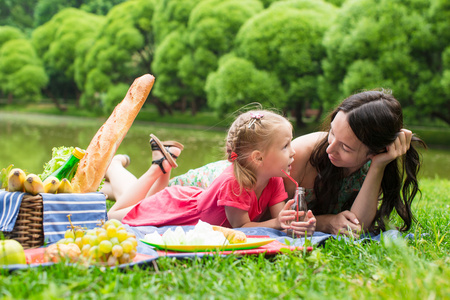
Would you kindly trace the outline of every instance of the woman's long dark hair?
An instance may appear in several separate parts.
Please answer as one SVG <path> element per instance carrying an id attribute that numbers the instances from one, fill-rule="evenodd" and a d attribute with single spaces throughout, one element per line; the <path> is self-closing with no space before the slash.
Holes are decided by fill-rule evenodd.
<path id="1" fill-rule="evenodd" d="M 327 124 L 327 129 L 339 111 L 346 113 L 348 122 L 356 137 L 369 148 L 369 154 L 375 154 L 383 152 L 396 138 L 398 133 L 403 127 L 403 117 L 400 103 L 389 93 L 381 91 L 366 91 L 351 96 L 344 100 L 330 115 Z M 381 185 L 381 201 L 374 220 L 368 230 L 375 232 L 386 230 L 386 222 L 394 208 L 405 223 L 398 229 L 405 232 L 410 229 L 414 217 L 411 211 L 411 205 L 415 195 L 419 192 L 417 176 L 420 166 L 420 157 L 412 143 L 418 143 L 426 148 L 425 143 L 413 134 L 411 146 L 404 156 L 389 163 L 385 168 Z M 318 175 L 315 180 L 314 187 L 317 203 L 314 213 L 318 215 L 330 213 L 330 207 L 337 203 L 337 198 L 343 179 L 347 175 L 342 168 L 335 167 L 330 161 L 326 152 L 328 145 L 328 135 L 314 149 L 310 159 L 311 165 L 317 169 Z M 350 209 L 358 193 L 358 190 L 350 198 L 343 209 Z"/>

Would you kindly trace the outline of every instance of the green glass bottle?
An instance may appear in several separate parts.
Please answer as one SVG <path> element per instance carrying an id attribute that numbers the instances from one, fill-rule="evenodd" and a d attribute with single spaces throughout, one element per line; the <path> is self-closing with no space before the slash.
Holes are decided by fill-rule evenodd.
<path id="1" fill-rule="evenodd" d="M 76 147 L 66 162 L 59 168 L 56 171 L 49 175 L 50 176 L 54 176 L 60 180 L 64 178 L 66 178 L 70 181 L 73 177 L 75 174 L 79 161 L 83 158 L 85 154 L 84 150 L 77 147 Z"/>

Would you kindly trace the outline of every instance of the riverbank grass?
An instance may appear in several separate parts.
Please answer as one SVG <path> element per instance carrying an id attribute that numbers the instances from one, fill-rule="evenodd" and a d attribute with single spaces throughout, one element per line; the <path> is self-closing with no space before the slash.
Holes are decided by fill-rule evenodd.
<path id="1" fill-rule="evenodd" d="M 449 243 L 450 205 L 450 180 L 436 178 L 421 180 L 422 198 L 413 205 L 418 221 L 409 232 L 413 237 L 394 240 L 383 238 L 381 242 L 355 243 L 336 240 L 328 240 L 323 247 L 315 247 L 311 253 L 302 252 L 288 253 L 272 257 L 254 256 L 238 258 L 232 256 L 185 260 L 180 260 L 162 257 L 147 269 L 138 269 L 123 271 L 60 265 L 45 269 L 35 268 L 10 274 L 0 273 L 0 296 L 4 299 L 59 299 L 63 298 L 86 299 L 206 299 L 420 299 L 444 299 L 450 295 L 450 247 Z"/>

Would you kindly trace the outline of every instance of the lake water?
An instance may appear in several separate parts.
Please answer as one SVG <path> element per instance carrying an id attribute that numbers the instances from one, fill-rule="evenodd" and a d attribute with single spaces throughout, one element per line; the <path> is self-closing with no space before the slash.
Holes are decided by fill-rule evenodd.
<path id="1" fill-rule="evenodd" d="M 0 169 L 12 164 L 16 167 L 23 169 L 29 172 L 38 174 L 42 172 L 44 163 L 51 159 L 52 148 L 63 146 L 76 146 L 86 149 L 89 143 L 106 118 L 97 119 L 61 116 L 51 116 L 0 112 Z M 128 169 L 133 173 L 138 176 L 145 172 L 151 163 L 151 149 L 149 145 L 149 134 L 153 133 L 161 140 L 176 140 L 184 144 L 185 148 L 177 161 L 180 166 L 172 171 L 173 176 L 182 174 L 189 170 L 206 164 L 224 158 L 223 146 L 226 135 L 226 129 L 217 129 L 213 130 L 189 127 L 184 125 L 173 126 L 140 122 L 136 121 L 131 128 L 119 147 L 117 153 L 127 153 L 131 159 L 131 163 Z M 450 149 L 438 149 L 429 144 L 429 150 L 422 151 L 424 164 L 420 176 L 433 178 L 437 176 L 450 179 Z"/>

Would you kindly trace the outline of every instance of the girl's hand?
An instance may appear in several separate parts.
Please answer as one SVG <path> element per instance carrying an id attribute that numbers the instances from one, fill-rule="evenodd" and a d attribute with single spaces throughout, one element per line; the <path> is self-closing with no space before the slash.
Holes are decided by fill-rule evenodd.
<path id="1" fill-rule="evenodd" d="M 296 200 L 292 199 L 288 201 L 287 201 L 283 208 L 279 213 L 277 218 L 281 228 L 283 229 L 287 229 L 291 228 L 290 223 L 295 220 L 296 216 L 296 212 L 290 208 L 294 202 Z"/>
<path id="2" fill-rule="evenodd" d="M 303 221 L 299 222 L 293 222 L 291 223 L 291 227 L 294 232 L 297 236 L 311 236 L 314 234 L 316 227 L 316 219 L 313 214 L 311 210 L 306 211 L 308 212 L 301 211 L 299 212 L 299 216 L 300 218 L 304 216 L 305 214 L 305 218 Z"/>
<path id="3" fill-rule="evenodd" d="M 394 142 L 386 148 L 386 152 L 381 153 L 376 155 L 372 158 L 372 164 L 384 167 L 392 161 L 404 155 L 410 147 L 412 136 L 412 131 L 405 129 L 401 129 L 396 138 Z"/>

